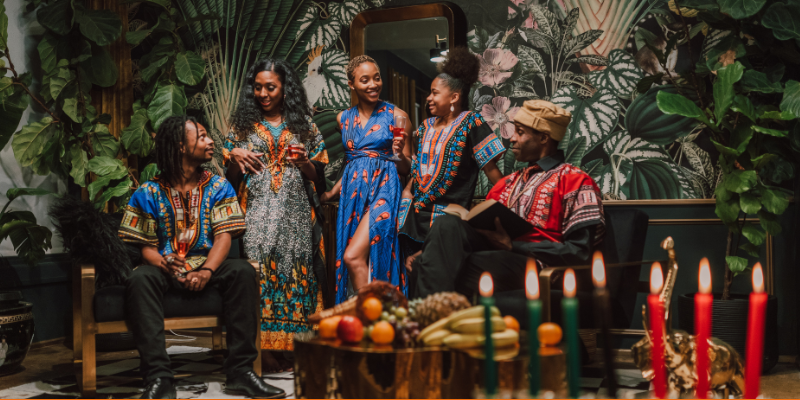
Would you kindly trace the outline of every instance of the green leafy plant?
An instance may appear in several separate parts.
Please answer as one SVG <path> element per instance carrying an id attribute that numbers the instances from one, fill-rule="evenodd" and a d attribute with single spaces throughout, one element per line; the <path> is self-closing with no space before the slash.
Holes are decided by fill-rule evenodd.
<path id="1" fill-rule="evenodd" d="M 16 252 L 28 265 L 33 266 L 44 257 L 46 250 L 52 248 L 51 240 L 52 234 L 49 228 L 37 224 L 36 216 L 31 211 L 14 211 L 8 209 L 11 203 L 20 196 L 32 195 L 36 196 L 53 194 L 49 191 L 33 188 L 11 188 L 5 193 L 8 200 L 0 212 L 0 242 L 7 239 L 11 240 Z"/>
<path id="2" fill-rule="evenodd" d="M 63 179 L 70 179 L 78 185 L 87 188 L 91 198 L 100 207 L 115 196 L 124 201 L 137 180 L 118 157 L 122 149 L 121 144 L 107 128 L 112 116 L 98 113 L 92 105 L 91 91 L 93 87 L 108 87 L 116 84 L 118 72 L 115 64 L 105 47 L 115 41 L 121 35 L 121 22 L 113 11 L 88 9 L 82 1 L 60 0 L 31 2 L 29 9 L 35 10 L 37 20 L 47 30 L 37 46 L 43 77 L 38 95 L 31 91 L 31 73 L 18 74 L 7 50 L 7 18 L 3 8 L 2 19 L 2 41 L 0 45 L 8 62 L 7 66 L 3 62 L 0 81 L 0 109 L 5 118 L 0 133 L 0 145 L 4 146 L 13 134 L 11 142 L 15 157 L 21 166 L 30 168 L 39 176 L 54 173 Z M 25 124 L 19 132 L 14 132 L 31 100 L 48 115 Z M 97 178 L 90 181 L 90 173 Z"/>
<path id="3" fill-rule="evenodd" d="M 747 260 L 739 255 L 741 251 L 758 258 L 760 245 L 764 243 L 767 234 L 776 235 L 781 232 L 780 217 L 786 209 L 793 193 L 783 187 L 795 175 L 797 143 L 800 134 L 800 82 L 784 77 L 785 71 L 797 68 L 798 48 L 796 40 L 800 39 L 800 30 L 792 16 L 800 16 L 800 5 L 796 2 L 736 2 L 724 0 L 685 0 L 676 2 L 680 7 L 699 11 L 696 16 L 717 32 L 709 32 L 702 55 L 692 69 L 681 73 L 675 90 L 658 90 L 656 97 L 658 108 L 665 114 L 683 117 L 702 123 L 719 155 L 721 178 L 715 189 L 716 213 L 729 228 L 727 263 L 723 299 L 729 298 L 733 277 L 747 270 Z M 759 225 L 747 223 L 748 216 L 758 216 Z M 739 245 L 742 235 L 748 243 Z"/>

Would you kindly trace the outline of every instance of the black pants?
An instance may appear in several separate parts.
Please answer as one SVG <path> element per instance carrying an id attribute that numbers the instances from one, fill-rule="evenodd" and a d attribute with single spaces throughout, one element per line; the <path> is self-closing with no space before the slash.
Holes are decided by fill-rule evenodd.
<path id="1" fill-rule="evenodd" d="M 142 265 L 135 269 L 127 281 L 126 302 L 128 317 L 141 359 L 140 368 L 145 384 L 157 378 L 173 378 L 174 374 L 170 367 L 170 363 L 165 344 L 163 297 L 168 290 L 186 290 L 176 279 L 167 275 L 157 267 L 150 265 Z M 223 307 L 226 324 L 228 355 L 223 363 L 227 376 L 235 376 L 250 370 L 259 353 L 255 343 L 258 326 L 259 291 L 256 281 L 256 270 L 244 259 L 229 259 L 224 261 L 214 273 L 204 290 L 215 287 L 220 291 L 224 302 Z"/>
<path id="2" fill-rule="evenodd" d="M 427 236 L 420 255 L 412 267 L 412 282 L 417 283 L 411 297 L 425 297 L 436 292 L 455 291 L 465 295 L 470 299 L 478 290 L 478 282 L 483 271 L 492 274 L 495 292 L 524 289 L 524 278 L 528 257 L 508 251 L 492 250 L 485 238 L 467 223 L 458 217 L 447 215 L 437 217 Z M 415 281 L 413 275 L 417 275 Z"/>

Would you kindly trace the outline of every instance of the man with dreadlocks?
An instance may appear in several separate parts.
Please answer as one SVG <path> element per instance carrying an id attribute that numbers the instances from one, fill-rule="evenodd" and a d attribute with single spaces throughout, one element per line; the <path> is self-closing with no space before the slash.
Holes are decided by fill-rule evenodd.
<path id="1" fill-rule="evenodd" d="M 142 184 L 132 196 L 126 208 L 119 232 L 123 241 L 140 245 L 144 264 L 136 268 L 127 281 L 126 301 L 128 317 L 141 359 L 140 369 L 146 386 L 141 398 L 175 398 L 174 376 L 165 346 L 163 297 L 169 289 L 199 292 L 210 286 L 220 291 L 227 328 L 227 342 L 229 353 L 224 366 L 227 377 L 226 392 L 258 398 L 285 398 L 283 390 L 267 384 L 253 372 L 252 366 L 259 352 L 255 345 L 258 326 L 257 318 L 259 297 L 255 269 L 243 259 L 227 259 L 232 238 L 242 234 L 245 226 L 244 217 L 233 188 L 224 178 L 203 171 L 200 165 L 211 160 L 214 152 L 213 141 L 207 134 L 206 129 L 192 117 L 174 116 L 166 119 L 160 126 L 156 135 L 155 158 L 161 174 Z M 179 250 L 180 243 L 187 241 L 187 249 Z"/>

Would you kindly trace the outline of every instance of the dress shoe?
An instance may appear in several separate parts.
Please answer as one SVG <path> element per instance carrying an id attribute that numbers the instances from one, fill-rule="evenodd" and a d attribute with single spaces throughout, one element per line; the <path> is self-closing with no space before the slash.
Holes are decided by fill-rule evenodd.
<path id="1" fill-rule="evenodd" d="M 268 384 L 265 382 L 252 371 L 249 371 L 233 378 L 229 377 L 226 382 L 225 393 L 235 395 L 244 395 L 248 397 L 255 398 L 268 399 L 285 398 L 286 394 L 284 390 Z"/>
<path id="2" fill-rule="evenodd" d="M 177 397 L 176 390 L 170 378 L 157 378 L 148 384 L 140 398 L 143 399 L 176 399 Z"/>

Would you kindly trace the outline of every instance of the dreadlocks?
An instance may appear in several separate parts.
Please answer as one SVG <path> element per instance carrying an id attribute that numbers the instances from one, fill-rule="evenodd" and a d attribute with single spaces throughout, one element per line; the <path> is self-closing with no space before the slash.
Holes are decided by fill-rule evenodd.
<path id="1" fill-rule="evenodd" d="M 157 166 L 160 171 L 161 178 L 170 184 L 174 184 L 180 181 L 183 175 L 181 146 L 186 142 L 186 123 L 190 121 L 194 124 L 199 133 L 198 122 L 194 117 L 184 115 L 168 117 L 161 125 L 156 133 L 155 142 L 155 157 Z"/>

